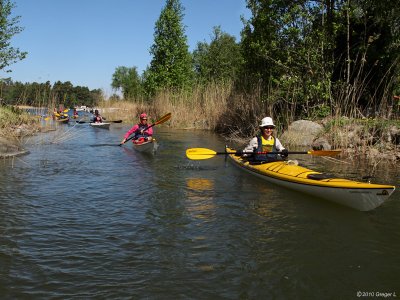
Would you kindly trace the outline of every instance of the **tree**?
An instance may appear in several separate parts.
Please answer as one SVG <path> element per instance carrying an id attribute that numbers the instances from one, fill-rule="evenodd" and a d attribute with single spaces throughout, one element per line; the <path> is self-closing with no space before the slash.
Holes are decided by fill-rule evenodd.
<path id="1" fill-rule="evenodd" d="M 397 2 L 388 0 L 377 1 L 367 0 L 357 0 L 355 1 L 345 1 L 339 8 L 338 12 L 335 16 L 338 24 L 347 24 L 338 27 L 336 35 L 335 61 L 336 65 L 335 72 L 332 80 L 337 83 L 345 83 L 346 90 L 346 101 L 354 103 L 364 108 L 372 105 L 376 111 L 381 106 L 387 106 L 387 102 L 392 100 L 391 94 L 395 90 L 400 70 L 400 7 Z M 343 90 L 343 84 L 337 84 L 339 89 Z"/>
<path id="2" fill-rule="evenodd" d="M 140 77 L 138 74 L 136 67 L 129 68 L 127 67 L 121 66 L 117 67 L 112 77 L 112 85 L 111 83 L 112 88 L 116 90 L 121 89 L 123 95 L 125 99 L 132 99 L 140 97 L 143 93 L 142 82 Z"/>
<path id="3" fill-rule="evenodd" d="M 177 89 L 189 87 L 191 84 L 194 76 L 192 65 L 191 56 L 188 50 L 187 40 L 182 23 L 183 15 L 183 8 L 179 0 L 167 0 L 166 5 L 163 9 L 155 25 L 154 44 L 151 46 L 150 53 L 153 57 L 150 66 L 146 72 L 146 79 L 145 84 L 146 90 L 149 95 L 155 94 L 157 90 L 164 89 Z"/>
<path id="4" fill-rule="evenodd" d="M 209 45 L 205 42 L 199 42 L 193 53 L 193 59 L 194 61 L 196 74 L 200 81 L 206 82 L 215 81 L 220 81 L 235 80 L 242 61 L 240 49 L 240 45 L 236 43 L 235 38 L 221 30 L 220 26 L 218 26 L 213 28 L 213 34 L 211 42 Z"/>
<path id="5" fill-rule="evenodd" d="M 23 28 L 18 26 L 20 16 L 10 17 L 12 9 L 15 7 L 15 4 L 9 0 L 0 0 L 0 70 L 2 70 L 14 63 L 25 58 L 28 52 L 22 52 L 17 48 L 15 48 L 10 45 L 10 41 L 13 36 L 21 32 Z M 10 70 L 6 70 L 6 72 L 11 72 Z"/>

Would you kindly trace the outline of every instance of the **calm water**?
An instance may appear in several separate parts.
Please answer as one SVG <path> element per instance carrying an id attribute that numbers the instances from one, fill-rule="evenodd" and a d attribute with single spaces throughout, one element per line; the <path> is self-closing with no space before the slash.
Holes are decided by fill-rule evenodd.
<path id="1" fill-rule="evenodd" d="M 193 147 L 204 147 L 222 151 L 226 141 L 208 132 L 171 130 L 155 127 L 159 148 L 155 156 L 135 152 L 130 145 L 117 146 L 129 125 L 113 124 L 110 130 L 90 128 L 87 123 L 74 126 L 62 125 L 57 131 L 36 136 L 27 142 L 26 147 L 32 152 L 25 157 L 0 161 L 0 298 L 5 299 L 350 299 L 357 298 L 357 292 L 394 293 L 400 298 L 400 191 L 396 191 L 391 201 L 371 212 L 360 212 L 273 186 L 240 170 L 222 156 L 202 161 L 189 161 L 185 155 L 185 149 Z M 320 158 L 297 157 L 302 164 L 310 167 L 329 170 L 350 178 L 358 179 L 369 173 L 365 167 L 328 162 Z M 394 168 L 382 168 L 375 171 L 376 181 L 400 186 L 399 171 Z"/>

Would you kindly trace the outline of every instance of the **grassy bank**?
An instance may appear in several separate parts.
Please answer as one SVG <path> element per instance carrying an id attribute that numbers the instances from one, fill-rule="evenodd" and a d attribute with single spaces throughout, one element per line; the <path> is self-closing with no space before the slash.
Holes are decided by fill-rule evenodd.
<path id="1" fill-rule="evenodd" d="M 23 110 L 12 106 L 0 106 L 0 136 L 7 139 L 12 140 L 18 140 L 25 135 L 32 134 L 32 132 L 38 131 L 40 127 L 40 118 L 36 116 L 32 116 Z"/>
<path id="2" fill-rule="evenodd" d="M 105 111 L 105 116 L 109 119 L 122 119 L 126 122 L 133 123 L 137 122 L 140 112 L 147 112 L 153 121 L 167 113 L 172 111 L 172 117 L 167 126 L 184 129 L 199 129 L 215 131 L 232 141 L 243 142 L 247 140 L 258 132 L 258 125 L 261 119 L 266 116 L 272 116 L 277 124 L 277 133 L 278 137 L 288 128 L 289 124 L 299 118 L 296 113 L 296 104 L 283 101 L 273 101 L 273 95 L 263 102 L 257 92 L 251 95 L 238 93 L 230 83 L 225 85 L 211 85 L 195 88 L 192 93 L 186 92 L 176 93 L 164 92 L 156 96 L 150 103 L 129 101 L 103 101 L 100 105 Z M 339 108 L 329 111 L 325 107 L 315 108 L 308 114 L 304 114 L 304 118 L 322 124 L 325 130 L 320 134 L 328 139 L 333 148 L 345 149 L 347 154 L 357 157 L 375 154 L 390 153 L 388 157 L 392 160 L 400 159 L 399 151 L 400 137 L 400 121 L 394 116 L 390 119 L 382 116 L 366 118 L 361 115 L 358 110 L 345 109 L 354 112 L 345 117 L 341 114 Z M 289 144 L 293 141 L 283 141 Z"/>

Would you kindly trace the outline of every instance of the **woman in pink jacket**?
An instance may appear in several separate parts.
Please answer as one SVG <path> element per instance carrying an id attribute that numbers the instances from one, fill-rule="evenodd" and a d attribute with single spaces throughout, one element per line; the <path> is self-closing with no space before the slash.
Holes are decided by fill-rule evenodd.
<path id="1" fill-rule="evenodd" d="M 130 130 L 128 130 L 124 136 L 123 141 L 122 139 L 121 144 L 124 144 L 129 137 L 133 134 L 134 134 L 133 140 L 137 140 L 140 138 L 142 138 L 147 141 L 152 139 L 153 131 L 152 127 L 150 127 L 147 123 L 147 114 L 143 112 L 140 116 L 140 121 L 139 123 L 134 125 Z"/>

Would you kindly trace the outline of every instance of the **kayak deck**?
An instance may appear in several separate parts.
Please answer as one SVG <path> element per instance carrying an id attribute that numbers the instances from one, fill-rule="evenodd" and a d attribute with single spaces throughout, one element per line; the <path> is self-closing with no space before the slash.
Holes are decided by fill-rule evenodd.
<path id="1" fill-rule="evenodd" d="M 90 123 L 91 126 L 95 128 L 109 129 L 108 128 L 110 127 L 110 123 L 100 122 L 102 123 Z"/>
<path id="2" fill-rule="evenodd" d="M 302 192 L 340 204 L 345 205 L 363 211 L 367 211 L 376 208 L 386 201 L 395 190 L 395 186 L 390 185 L 374 184 L 364 182 L 360 182 L 331 176 L 296 165 L 291 164 L 286 161 L 279 161 L 260 164 L 252 164 L 243 158 L 230 154 L 229 156 L 234 163 L 242 169 L 276 184 L 295 190 Z M 227 148 L 227 152 L 231 152 L 235 150 Z"/>
<path id="3" fill-rule="evenodd" d="M 155 153 L 157 149 L 157 143 L 155 138 L 150 139 L 152 140 L 147 140 L 147 141 L 143 139 L 136 140 L 132 140 L 132 144 L 134 149 L 140 152 L 153 153 Z"/>

